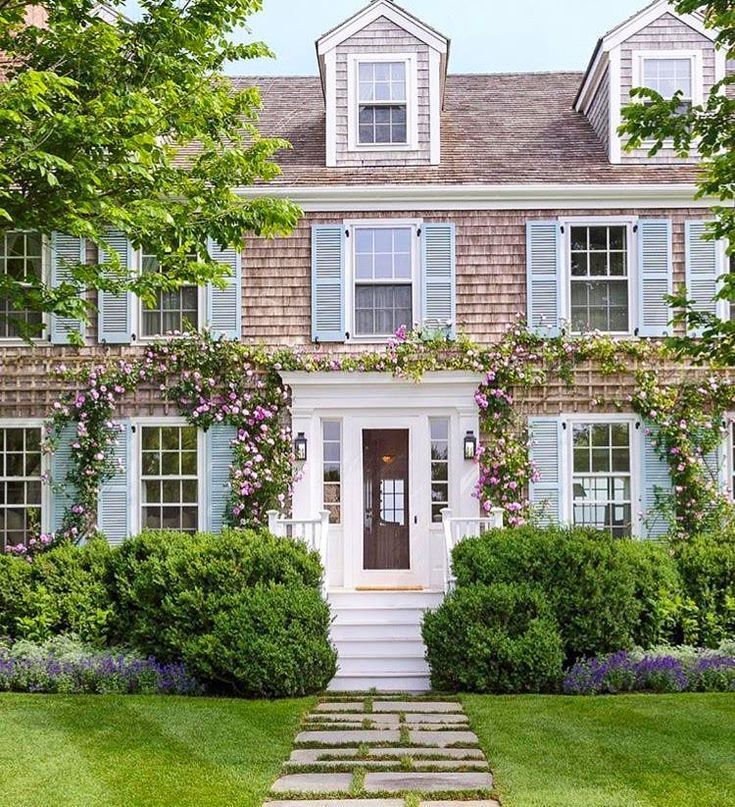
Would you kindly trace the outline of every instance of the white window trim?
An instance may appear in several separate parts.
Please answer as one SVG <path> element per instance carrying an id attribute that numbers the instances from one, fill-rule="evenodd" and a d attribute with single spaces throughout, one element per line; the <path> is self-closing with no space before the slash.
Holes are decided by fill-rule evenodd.
<path id="1" fill-rule="evenodd" d="M 643 64 L 644 60 L 661 60 L 666 59 L 689 60 L 691 64 L 692 92 L 691 100 L 694 106 L 704 103 L 704 82 L 702 50 L 634 50 L 632 54 L 632 88 L 642 87 L 644 73 Z"/>
<path id="2" fill-rule="evenodd" d="M 620 216 L 588 217 L 570 217 L 559 220 L 562 231 L 561 245 L 562 253 L 562 278 L 560 300 L 561 320 L 571 325 L 571 226 L 608 226 L 623 225 L 627 227 L 628 233 L 628 285 L 629 327 L 627 331 L 613 332 L 602 332 L 609 336 L 623 338 L 636 337 L 639 326 L 638 295 L 638 234 L 637 229 L 639 222 L 638 217 Z"/>
<path id="3" fill-rule="evenodd" d="M 132 295 L 134 303 L 132 307 L 131 327 L 135 342 L 148 343 L 164 340 L 171 340 L 177 338 L 172 334 L 164 334 L 147 336 L 143 334 L 144 313 L 144 303 L 137 295 Z M 198 285 L 197 290 L 197 297 L 198 313 L 197 330 L 201 331 L 206 326 L 206 313 L 208 305 L 208 286 Z M 136 275 L 142 275 L 142 258 L 144 253 L 143 248 L 135 249 L 133 257 Z"/>
<path id="4" fill-rule="evenodd" d="M 41 532 L 46 533 L 50 532 L 51 512 L 51 486 L 46 480 L 51 468 L 51 455 L 42 450 L 41 455 L 41 472 L 42 476 L 41 493 Z M 0 428 L 4 429 L 11 428 L 38 428 L 41 432 L 42 445 L 47 436 L 46 424 L 43 419 L 35 418 L 0 418 Z"/>
<path id="5" fill-rule="evenodd" d="M 50 288 L 51 284 L 51 275 L 52 255 L 50 239 L 45 235 L 42 234 L 42 266 L 41 275 L 43 283 Z M 42 312 L 42 322 L 43 328 L 40 336 L 32 338 L 30 342 L 35 345 L 48 344 L 51 340 L 51 315 L 46 312 Z M 28 345 L 28 340 L 18 337 L 0 337 L 0 346 L 5 346 L 10 347 L 22 345 Z M 24 229 L 22 230 L 12 230 L 15 232 L 38 232 L 33 230 Z"/>
<path id="6" fill-rule="evenodd" d="M 418 108 L 417 59 L 415 53 L 383 53 L 348 54 L 347 60 L 348 150 L 352 152 L 401 152 L 417 151 L 419 147 L 418 128 Z M 359 64 L 364 63 L 375 63 L 404 62 L 406 67 L 407 143 L 393 144 L 360 144 L 358 135 L 359 79 Z"/>
<path id="7" fill-rule="evenodd" d="M 423 219 L 356 219 L 358 220 L 344 220 L 343 225 L 349 233 L 347 240 L 345 262 L 345 326 L 348 337 L 347 342 L 358 344 L 384 344 L 389 335 L 355 336 L 355 246 L 356 242 L 355 230 L 362 228 L 379 229 L 412 228 L 412 296 L 413 326 L 421 322 L 422 301 L 421 252 L 419 233 L 423 225 Z"/>
<path id="8" fill-rule="evenodd" d="M 160 417 L 152 416 L 135 418 L 130 420 L 132 445 L 128 492 L 131 509 L 131 535 L 138 535 L 142 530 L 142 499 L 141 495 L 142 473 L 142 427 L 150 426 L 155 427 L 188 426 L 192 425 L 183 417 Z M 206 531 L 207 524 L 208 502 L 206 478 L 207 469 L 206 456 L 206 435 L 204 430 L 197 428 L 197 461 L 198 531 Z"/>
<path id="9" fill-rule="evenodd" d="M 562 495 L 563 521 L 574 526 L 574 511 L 573 478 L 574 474 L 573 457 L 573 425 L 580 423 L 628 423 L 630 428 L 630 454 L 631 504 L 631 534 L 634 538 L 641 535 L 641 466 L 643 445 L 641 421 L 636 415 L 622 413 L 612 413 L 576 414 L 570 415 L 561 415 L 561 421 L 563 426 L 561 471 L 563 482 Z"/>
<path id="10" fill-rule="evenodd" d="M 325 466 L 324 451 L 325 442 L 329 442 L 324 439 L 324 427 L 326 423 L 339 424 L 340 436 L 339 444 L 340 448 L 340 459 L 339 463 L 340 469 L 340 498 L 339 502 L 340 512 L 340 521 L 330 522 L 330 527 L 341 528 L 344 520 L 344 422 L 343 418 L 322 416 L 320 419 L 319 434 L 319 477 L 321 480 L 321 501 L 323 510 L 327 510 L 327 505 L 324 499 L 325 484 L 324 475 Z"/>

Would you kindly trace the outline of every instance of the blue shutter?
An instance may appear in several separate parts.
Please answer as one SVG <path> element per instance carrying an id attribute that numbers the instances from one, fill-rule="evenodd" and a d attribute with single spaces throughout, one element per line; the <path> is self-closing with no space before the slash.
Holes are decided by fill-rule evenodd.
<path id="1" fill-rule="evenodd" d="M 61 527 L 66 510 L 74 504 L 73 498 L 75 491 L 66 484 L 66 478 L 71 466 L 72 449 L 71 444 L 76 441 L 77 431 L 76 424 L 69 424 L 63 428 L 58 443 L 58 447 L 51 456 L 50 467 L 50 484 L 51 488 L 50 499 L 50 532 L 57 532 Z"/>
<path id="2" fill-rule="evenodd" d="M 345 229 L 340 225 L 313 225 L 312 230 L 312 337 L 315 342 L 344 342 L 346 337 L 345 328 Z"/>
<path id="3" fill-rule="evenodd" d="M 230 468 L 233 458 L 232 442 L 237 437 L 237 431 L 233 426 L 219 424 L 210 428 L 206 435 L 207 455 L 206 480 L 208 495 L 207 528 L 208 532 L 219 533 L 223 530 L 225 511 L 230 495 Z"/>
<path id="4" fill-rule="evenodd" d="M 131 480 L 130 469 L 132 440 L 130 423 L 126 421 L 119 424 L 122 430 L 118 436 L 116 445 L 113 453 L 115 461 L 119 463 L 121 467 L 114 477 L 103 484 L 99 492 L 98 513 L 98 527 L 110 544 L 119 544 L 130 536 L 130 492 L 129 488 Z"/>
<path id="5" fill-rule="evenodd" d="M 98 305 L 98 337 L 100 342 L 111 344 L 129 344 L 132 338 L 131 309 L 131 295 L 126 292 L 115 294 L 100 290 Z M 106 248 L 118 254 L 122 269 L 130 273 L 133 265 L 133 250 L 132 245 L 124 233 L 117 231 L 110 231 L 107 235 L 105 245 L 100 248 L 100 264 L 109 263 Z"/>
<path id="6" fill-rule="evenodd" d="M 686 226 L 686 282 L 687 296 L 693 303 L 694 311 L 716 315 L 718 311 L 718 303 L 716 296 L 718 289 L 718 278 L 721 273 L 720 264 L 718 257 L 718 241 L 703 238 L 707 230 L 707 221 L 687 221 Z M 690 335 L 697 336 L 698 329 L 690 330 Z"/>
<path id="7" fill-rule="evenodd" d="M 242 329 L 242 249 L 228 248 L 224 249 L 219 245 L 210 241 L 209 250 L 212 258 L 219 263 L 226 265 L 230 273 L 227 279 L 225 288 L 218 288 L 212 284 L 208 284 L 207 295 L 207 324 L 215 338 L 222 338 L 240 341 Z"/>
<path id="8" fill-rule="evenodd" d="M 85 259 L 84 248 L 84 239 L 55 232 L 51 235 L 51 288 L 57 288 L 63 284 L 72 281 L 72 266 L 84 263 Z M 57 345 L 69 344 L 70 333 L 84 334 L 84 326 L 82 322 L 76 319 L 51 315 L 50 338 L 52 344 Z"/>
<path id="9" fill-rule="evenodd" d="M 532 443 L 530 456 L 540 475 L 540 481 L 530 483 L 530 500 L 533 508 L 539 512 L 539 522 L 544 525 L 559 524 L 564 520 L 562 513 L 563 486 L 562 471 L 562 427 L 560 418 L 550 417 L 529 418 L 529 430 Z"/>
<path id="10" fill-rule="evenodd" d="M 641 478 L 641 498 L 643 521 L 641 528 L 642 537 L 653 539 L 665 536 L 670 528 L 666 518 L 656 508 L 656 503 L 672 493 L 672 486 L 668 463 L 660 457 L 654 446 L 654 441 L 658 428 L 646 422 L 643 429 L 643 447 L 641 461 L 642 465 Z"/>
<path id="11" fill-rule="evenodd" d="M 455 224 L 446 223 L 424 225 L 422 229 L 422 326 L 434 330 L 444 330 L 449 338 L 456 336 L 456 267 Z"/>
<path id="12" fill-rule="evenodd" d="M 703 461 L 711 480 L 716 483 L 721 491 L 726 485 L 726 442 L 723 438 L 718 446 L 710 452 L 704 455 Z"/>
<path id="13" fill-rule="evenodd" d="M 560 332 L 561 310 L 561 269 L 560 226 L 557 221 L 534 221 L 527 224 L 527 280 L 528 324 L 530 329 L 542 336 L 557 336 Z"/>
<path id="14" fill-rule="evenodd" d="M 672 225 L 670 220 L 640 220 L 638 231 L 639 260 L 638 267 L 638 296 L 639 316 L 638 335 L 644 337 L 661 337 L 669 334 L 672 315 L 667 297 L 673 293 Z"/>

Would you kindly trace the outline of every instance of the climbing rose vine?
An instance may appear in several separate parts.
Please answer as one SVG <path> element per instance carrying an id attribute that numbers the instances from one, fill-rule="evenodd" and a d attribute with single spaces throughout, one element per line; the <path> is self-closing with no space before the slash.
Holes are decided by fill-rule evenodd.
<path id="1" fill-rule="evenodd" d="M 297 474 L 289 419 L 289 395 L 280 375 L 283 371 L 328 372 L 387 372 L 401 378 L 418 381 L 429 371 L 466 371 L 482 377 L 475 396 L 480 418 L 482 440 L 478 450 L 479 479 L 475 493 L 484 512 L 503 507 L 510 525 L 520 525 L 539 516 L 529 500 L 529 485 L 541 477 L 532 460 L 533 440 L 522 405 L 524 391 L 545 389 L 553 377 L 573 385 L 575 368 L 592 360 L 602 374 L 629 373 L 640 364 L 649 368 L 635 374 L 636 392 L 627 402 L 650 425 L 655 448 L 670 468 L 675 490 L 659 508 L 671 516 L 671 525 L 678 534 L 690 534 L 731 516 L 732 510 L 703 459 L 717 446 L 725 412 L 735 409 L 735 390 L 714 373 L 705 383 L 664 383 L 654 367 L 671 358 L 664 345 L 643 341 L 613 340 L 602 335 L 543 338 L 529 331 L 520 320 L 492 347 L 480 347 L 462 335 L 451 341 L 441 332 L 421 332 L 399 329 L 382 351 L 335 355 L 288 348 L 274 351 L 233 341 L 216 340 L 208 333 L 178 334 L 145 347 L 136 357 L 74 370 L 59 366 L 58 371 L 74 390 L 55 403 L 47 429 L 47 450 L 52 452 L 63 443 L 71 445 L 71 464 L 66 479 L 51 478 L 51 485 L 63 488 L 69 503 L 57 533 L 37 536 L 10 551 L 30 556 L 59 541 L 78 541 L 97 532 L 97 503 L 100 487 L 119 470 L 114 451 L 120 435 L 120 405 L 142 385 L 159 390 L 162 404 L 204 431 L 226 425 L 232 429 L 232 462 L 225 522 L 233 526 L 265 525 L 267 509 L 286 509 Z M 590 406 L 623 408 L 621 401 L 590 401 Z"/>

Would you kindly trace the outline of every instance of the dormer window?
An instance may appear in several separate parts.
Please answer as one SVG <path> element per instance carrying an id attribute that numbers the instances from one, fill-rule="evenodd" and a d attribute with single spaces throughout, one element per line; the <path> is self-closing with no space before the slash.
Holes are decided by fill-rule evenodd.
<path id="1" fill-rule="evenodd" d="M 393 62 L 358 62 L 359 98 L 358 123 L 358 141 L 360 145 L 406 144 L 408 139 L 407 120 L 407 61 L 397 61 Z"/>
<path id="2" fill-rule="evenodd" d="M 640 51 L 633 54 L 633 86 L 651 89 L 667 100 L 672 99 L 677 93 L 681 92 L 680 112 L 685 113 L 695 104 L 701 103 L 704 95 L 703 78 L 701 67 L 701 53 L 684 51 Z"/>
<path id="3" fill-rule="evenodd" d="M 413 54 L 350 54 L 348 62 L 348 147 L 350 151 L 370 151 L 374 153 L 412 151 L 418 147 L 416 60 Z"/>

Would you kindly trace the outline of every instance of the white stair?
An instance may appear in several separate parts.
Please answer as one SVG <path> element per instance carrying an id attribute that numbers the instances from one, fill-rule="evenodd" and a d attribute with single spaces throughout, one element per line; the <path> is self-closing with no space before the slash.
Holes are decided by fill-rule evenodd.
<path id="1" fill-rule="evenodd" d="M 421 624 L 425 610 L 437 608 L 444 596 L 442 592 L 360 591 L 333 591 L 327 594 L 333 617 L 331 637 L 338 651 L 338 672 L 329 687 L 330 691 L 341 692 L 375 690 L 379 692 L 424 692 L 430 689 L 429 670 L 424 657 L 425 649 L 421 635 Z"/>

